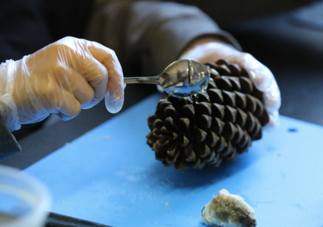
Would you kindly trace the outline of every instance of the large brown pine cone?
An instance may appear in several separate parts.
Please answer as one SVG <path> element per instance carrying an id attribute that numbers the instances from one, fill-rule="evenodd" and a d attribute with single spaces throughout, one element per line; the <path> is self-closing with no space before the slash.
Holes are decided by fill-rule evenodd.
<path id="1" fill-rule="evenodd" d="M 184 170 L 187 166 L 195 168 L 201 168 L 206 164 L 212 166 L 217 167 L 223 162 L 231 162 L 236 160 L 238 154 L 245 152 L 250 147 L 253 140 L 259 140 L 262 136 L 262 127 L 269 122 L 268 114 L 263 105 L 262 92 L 256 89 L 253 83 L 248 77 L 248 73 L 236 64 L 231 64 L 224 60 L 220 60 L 215 63 L 206 64 L 211 68 L 211 76 L 207 91 L 179 99 L 171 96 L 167 96 L 159 101 L 156 110 L 155 114 L 149 116 L 148 120 L 148 124 L 151 131 L 147 136 L 147 143 L 155 152 L 156 159 L 161 161 L 164 165 L 169 166 L 174 165 L 177 170 Z"/>

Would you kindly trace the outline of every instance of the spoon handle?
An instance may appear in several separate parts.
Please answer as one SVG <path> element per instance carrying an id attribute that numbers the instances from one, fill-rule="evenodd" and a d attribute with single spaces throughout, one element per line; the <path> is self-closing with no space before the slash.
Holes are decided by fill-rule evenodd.
<path id="1" fill-rule="evenodd" d="M 160 80 L 159 82 L 159 76 L 153 76 L 149 77 L 128 77 L 124 78 L 124 83 L 127 84 L 139 84 L 137 83 L 146 84 L 159 84 Z"/>

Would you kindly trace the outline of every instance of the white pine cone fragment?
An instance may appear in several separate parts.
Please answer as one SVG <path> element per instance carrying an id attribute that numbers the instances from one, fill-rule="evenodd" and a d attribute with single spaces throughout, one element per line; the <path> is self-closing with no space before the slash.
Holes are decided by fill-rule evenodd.
<path id="1" fill-rule="evenodd" d="M 211 202 L 210 202 L 203 208 L 202 213 L 202 220 L 207 224 L 211 226 L 222 227 L 255 227 L 256 225 L 255 212 L 253 208 L 245 202 L 244 198 L 238 195 L 230 194 L 227 190 L 223 189 L 219 191 L 218 196 L 214 196 Z"/>

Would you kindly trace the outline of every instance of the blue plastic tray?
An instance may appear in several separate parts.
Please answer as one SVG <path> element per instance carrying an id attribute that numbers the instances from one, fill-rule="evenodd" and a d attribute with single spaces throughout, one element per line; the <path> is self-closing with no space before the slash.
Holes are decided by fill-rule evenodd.
<path id="1" fill-rule="evenodd" d="M 265 132 L 262 140 L 254 142 L 248 153 L 240 155 L 235 163 L 223 165 L 219 168 L 205 168 L 201 170 L 188 169 L 184 172 L 180 172 L 171 167 L 164 167 L 160 162 L 155 160 L 154 153 L 146 144 L 146 136 L 149 131 L 146 120 L 148 115 L 154 113 L 156 104 L 161 95 L 157 94 L 150 97 L 128 110 L 82 136 L 30 167 L 25 171 L 41 179 L 50 189 L 53 195 L 53 204 L 52 211 L 63 214 L 113 226 L 179 226 L 192 227 L 205 226 L 201 221 L 201 210 L 219 190 L 225 188 L 231 193 L 242 195 L 255 210 L 258 226 L 263 227 L 281 226 L 286 227 L 323 227 L 323 150 L 323 128 L 318 126 L 281 116 L 281 126 L 270 132 Z"/>

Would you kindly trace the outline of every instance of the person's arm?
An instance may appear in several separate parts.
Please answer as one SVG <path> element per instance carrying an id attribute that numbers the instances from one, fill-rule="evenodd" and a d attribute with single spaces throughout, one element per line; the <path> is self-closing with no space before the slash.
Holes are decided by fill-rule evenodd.
<path id="1" fill-rule="evenodd" d="M 150 76 L 161 73 L 166 66 L 172 62 L 180 58 L 188 58 L 197 60 L 204 63 L 215 61 L 220 58 L 224 58 L 238 64 L 247 70 L 258 89 L 264 92 L 266 107 L 270 114 L 272 120 L 271 122 L 274 126 L 278 121 L 278 110 L 280 106 L 280 93 L 274 77 L 268 68 L 262 64 L 249 54 L 242 52 L 239 44 L 231 35 L 219 28 L 215 22 L 199 9 L 195 7 L 171 2 L 149 1 L 106 0 L 94 10 L 94 14 L 88 29 L 88 37 L 114 49 L 118 55 L 124 67 L 131 69 L 130 73 L 138 72 L 142 75 Z"/>
<path id="2" fill-rule="evenodd" d="M 19 129 L 22 124 L 26 124 L 38 122 L 44 119 L 52 112 L 64 120 L 72 119 L 80 113 L 81 109 L 88 109 L 100 102 L 104 97 L 108 111 L 112 113 L 118 112 L 122 108 L 124 96 L 123 95 L 123 74 L 121 66 L 113 50 L 110 49 L 98 43 L 71 37 L 67 37 L 51 44 L 30 55 L 25 56 L 20 60 L 16 61 L 10 60 L 0 64 L 0 113 L 2 117 L 0 124 L 0 159 L 21 149 L 16 149 L 18 145 L 10 132 Z"/>
<path id="3" fill-rule="evenodd" d="M 15 138 L 10 132 L 7 127 L 0 113 L 0 160 L 1 160 L 17 153 L 21 151 L 21 147 L 20 146 L 17 142 Z"/>
<path id="4" fill-rule="evenodd" d="M 168 64 L 178 59 L 180 55 L 190 44 L 196 40 L 207 37 L 217 39 L 232 45 L 241 50 L 238 42 L 229 34 L 219 28 L 213 20 L 196 7 L 171 2 L 149 1 L 106 0 L 96 8 L 88 29 L 88 39 L 97 41 L 115 50 L 123 66 L 135 68 L 139 66 L 141 75 L 155 75 L 161 73 Z"/>

